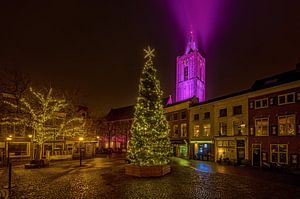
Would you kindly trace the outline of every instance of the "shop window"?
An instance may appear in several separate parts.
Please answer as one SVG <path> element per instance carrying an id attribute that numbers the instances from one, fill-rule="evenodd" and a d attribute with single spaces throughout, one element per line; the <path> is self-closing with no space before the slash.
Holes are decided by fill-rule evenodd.
<path id="1" fill-rule="evenodd" d="M 220 122 L 219 125 L 219 132 L 220 136 L 226 136 L 227 134 L 227 124 L 224 122 Z"/>
<path id="2" fill-rule="evenodd" d="M 200 129 L 199 125 L 194 125 L 194 131 L 193 136 L 195 137 L 199 137 L 199 133 Z"/>
<path id="3" fill-rule="evenodd" d="M 204 135 L 202 136 L 209 136 L 210 134 L 211 125 L 209 124 L 205 124 L 203 125 L 203 129 Z"/>
<path id="4" fill-rule="evenodd" d="M 262 118 L 258 119 L 255 119 L 255 135 L 258 136 L 268 136 L 269 134 L 269 119 L 267 118 Z"/>
<path id="5" fill-rule="evenodd" d="M 199 119 L 199 114 L 194 114 L 194 121 L 198 121 Z"/>
<path id="6" fill-rule="evenodd" d="M 204 115 L 204 119 L 210 119 L 210 112 L 205 112 Z"/>
<path id="7" fill-rule="evenodd" d="M 292 135 L 296 135 L 295 120 L 295 115 L 289 115 L 285 116 L 279 116 L 278 118 L 279 134 L 279 135 L 284 136 Z"/>
<path id="8" fill-rule="evenodd" d="M 225 109 L 220 109 L 219 114 L 220 117 L 226 117 L 227 115 L 227 108 L 223 108 Z"/>
<path id="9" fill-rule="evenodd" d="M 295 102 L 295 93 L 287 93 L 289 94 L 279 95 L 278 98 L 278 104 L 281 105 L 293 103 Z"/>
<path id="10" fill-rule="evenodd" d="M 187 137 L 187 125 L 188 124 L 185 123 L 181 124 L 181 137 Z"/>
<path id="11" fill-rule="evenodd" d="M 237 115 L 242 114 L 242 105 L 238 105 L 240 106 L 234 106 L 233 109 L 233 115 Z"/>
<path id="12" fill-rule="evenodd" d="M 288 145 L 286 144 L 270 144 L 270 158 L 271 162 L 275 162 L 283 164 L 287 164 L 288 162 Z"/>
<path id="13" fill-rule="evenodd" d="M 28 145 L 29 147 L 28 143 L 9 143 L 9 149 L 8 149 L 11 155 L 14 156 L 24 156 L 29 155 L 28 152 Z"/>

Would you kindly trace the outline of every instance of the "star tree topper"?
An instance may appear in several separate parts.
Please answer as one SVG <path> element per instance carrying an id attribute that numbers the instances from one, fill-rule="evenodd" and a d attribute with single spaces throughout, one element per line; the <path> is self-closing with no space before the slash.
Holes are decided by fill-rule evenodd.
<path id="1" fill-rule="evenodd" d="M 145 58 L 151 59 L 156 56 L 154 55 L 155 49 L 152 49 L 149 45 L 146 50 L 145 48 L 144 50 L 145 54 L 144 58 L 147 59 Z"/>

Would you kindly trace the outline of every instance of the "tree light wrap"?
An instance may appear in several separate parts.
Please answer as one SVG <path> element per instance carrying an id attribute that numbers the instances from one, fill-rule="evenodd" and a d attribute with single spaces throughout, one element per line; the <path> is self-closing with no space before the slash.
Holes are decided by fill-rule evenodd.
<path id="1" fill-rule="evenodd" d="M 55 139 L 55 137 L 60 136 L 67 136 L 72 137 L 84 134 L 84 129 L 85 123 L 83 118 L 77 117 L 71 112 L 67 112 L 70 104 L 64 99 L 59 99 L 53 96 L 53 89 L 51 88 L 45 93 L 35 91 L 31 86 L 29 89 L 29 95 L 20 99 L 19 107 L 13 103 L 6 101 L 3 102 L 17 110 L 20 110 L 17 115 L 13 116 L 9 116 L 2 118 L 0 124 L 3 125 L 22 125 L 30 128 L 34 130 L 33 142 L 37 144 L 37 152 L 36 159 L 41 159 L 41 149 L 43 144 L 47 141 Z"/>
<path id="2" fill-rule="evenodd" d="M 127 156 L 131 163 L 137 165 L 142 166 L 165 165 L 169 163 L 169 157 L 171 153 L 171 145 L 169 137 L 169 127 L 165 116 L 161 98 L 163 93 L 160 86 L 160 83 L 156 76 L 157 71 L 154 67 L 152 58 L 155 57 L 154 50 L 149 47 L 144 49 L 146 62 L 144 66 L 140 80 L 137 102 L 135 108 L 134 119 L 131 130 L 131 139 L 129 144 Z"/>

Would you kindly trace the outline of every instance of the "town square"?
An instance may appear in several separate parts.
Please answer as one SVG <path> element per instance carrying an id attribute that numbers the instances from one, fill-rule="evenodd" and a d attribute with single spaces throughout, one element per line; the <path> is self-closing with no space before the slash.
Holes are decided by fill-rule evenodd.
<path id="1" fill-rule="evenodd" d="M 181 0 L 131 1 L 21 1 L 0 1 L 0 199 L 15 198 L 64 198 L 238 198 L 300 198 L 300 16 L 299 12 L 300 2 L 262 1 Z"/>

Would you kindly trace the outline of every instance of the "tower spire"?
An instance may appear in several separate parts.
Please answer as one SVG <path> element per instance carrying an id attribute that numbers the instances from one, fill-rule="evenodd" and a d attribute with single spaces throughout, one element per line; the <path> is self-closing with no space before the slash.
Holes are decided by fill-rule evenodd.
<path id="1" fill-rule="evenodd" d="M 194 51 L 198 51 L 197 46 L 196 48 L 196 43 L 194 38 L 194 34 L 192 30 L 189 32 L 187 47 L 186 48 L 185 54 L 188 54 L 191 50 Z"/>

